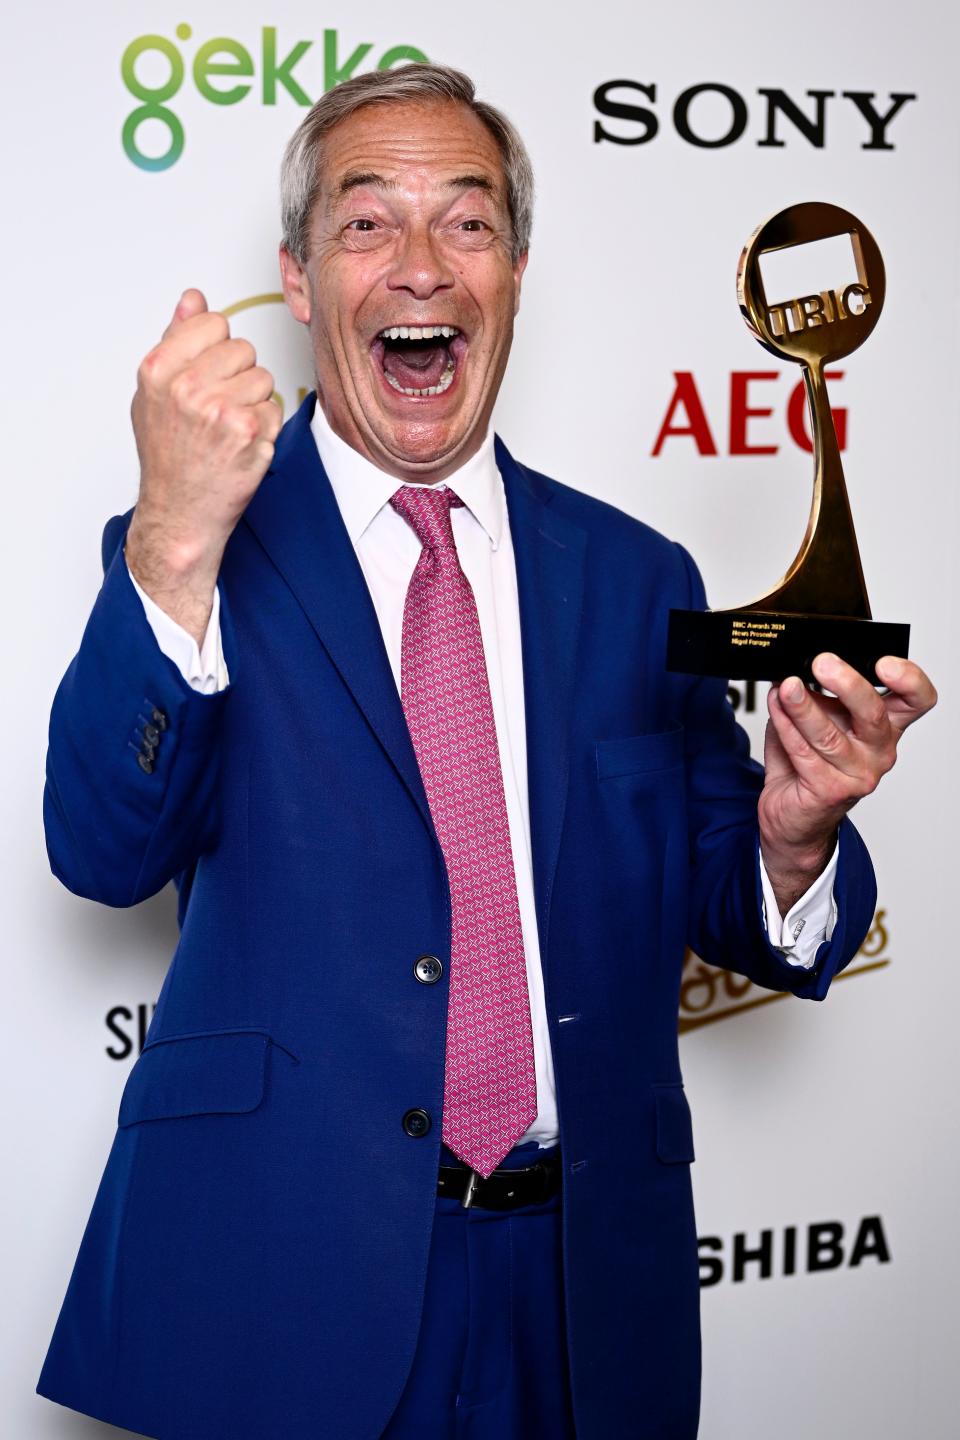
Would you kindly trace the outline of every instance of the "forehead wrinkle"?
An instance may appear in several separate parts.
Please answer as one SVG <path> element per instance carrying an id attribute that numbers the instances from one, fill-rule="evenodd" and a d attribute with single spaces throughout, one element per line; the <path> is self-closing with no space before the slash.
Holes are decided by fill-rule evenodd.
<path id="1" fill-rule="evenodd" d="M 387 177 L 366 169 L 356 169 L 347 171 L 335 184 L 330 198 L 333 205 L 337 205 L 357 189 L 370 188 L 394 195 L 402 195 L 409 187 L 405 182 L 407 176 Z M 434 188 L 458 195 L 477 190 L 495 204 L 503 204 L 502 188 L 492 179 L 483 173 L 465 173 L 445 179 L 433 181 Z"/>
<path id="2" fill-rule="evenodd" d="M 462 115 L 460 106 L 437 107 L 391 106 L 389 116 L 361 110 L 332 129 L 325 145 L 327 173 L 335 192 L 342 180 L 359 174 L 389 178 L 410 171 L 446 171 L 447 176 L 469 176 L 488 181 L 502 169 L 502 157 L 493 136 L 470 114 Z"/>

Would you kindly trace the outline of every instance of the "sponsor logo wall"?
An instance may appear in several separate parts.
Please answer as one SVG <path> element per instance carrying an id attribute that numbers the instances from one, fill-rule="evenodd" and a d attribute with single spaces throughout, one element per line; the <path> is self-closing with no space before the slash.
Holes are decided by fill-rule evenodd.
<path id="1" fill-rule="evenodd" d="M 497 427 L 522 460 L 622 507 L 683 542 L 699 560 L 713 605 L 735 605 L 772 586 L 794 555 L 806 524 L 813 465 L 801 374 L 757 349 L 738 314 L 733 277 L 742 244 L 766 215 L 797 200 L 824 199 L 854 211 L 872 229 L 887 263 L 887 305 L 874 337 L 827 374 L 874 615 L 913 623 L 913 652 L 940 684 L 941 709 L 906 739 L 898 767 L 855 816 L 874 853 L 881 898 L 864 948 L 822 1006 L 781 998 L 687 956 L 679 1018 L 682 1066 L 694 1113 L 704 1339 L 704 1440 L 952 1437 L 957 1263 L 948 1241 L 960 1176 L 953 1056 L 960 989 L 952 943 L 955 773 L 950 745 L 956 684 L 957 266 L 960 160 L 953 72 L 960 22 L 931 1 L 776 5 L 752 13 L 721 0 L 661 12 L 624 3 L 402 11 L 379 0 L 356 5 L 127 5 L 108 0 L 96 12 L 22 10 L 12 23 L 5 121 L 13 141 L 12 200 L 3 244 L 7 439 L 4 595 L 9 683 L 5 708 L 6 1097 L 12 1149 L 1 1203 L 9 1248 L 1 1406 L 13 1438 L 118 1434 L 44 1402 L 32 1392 L 113 1132 L 121 1089 L 141 1046 L 177 936 L 172 892 L 128 912 L 99 909 L 61 889 L 46 867 L 39 808 L 49 704 L 97 592 L 101 525 L 135 501 L 137 469 L 128 416 L 137 363 L 162 329 L 182 288 L 195 283 L 257 347 L 289 415 L 312 383 L 308 348 L 277 295 L 277 171 L 283 144 L 313 99 L 352 74 L 427 57 L 463 65 L 518 124 L 532 152 L 539 188 L 531 261 Z M 766 687 L 732 678 L 730 700 L 761 757 Z M 811 293 L 842 298 L 848 276 L 823 273 Z"/>

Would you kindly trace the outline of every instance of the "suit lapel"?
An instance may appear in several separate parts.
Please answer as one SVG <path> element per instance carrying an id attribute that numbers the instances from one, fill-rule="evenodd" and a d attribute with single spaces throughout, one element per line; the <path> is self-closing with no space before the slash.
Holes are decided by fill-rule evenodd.
<path id="1" fill-rule="evenodd" d="M 504 481 L 517 573 L 523 666 L 531 836 L 536 905 L 542 960 L 546 963 L 550 901 L 559 850 L 568 783 L 572 693 L 582 606 L 586 531 L 550 508 L 551 493 L 542 478 L 515 462 L 500 440 L 496 440 L 496 461 Z"/>
<path id="2" fill-rule="evenodd" d="M 420 810 L 431 834 L 435 834 L 416 758 L 372 599 L 310 429 L 315 394 L 310 394 L 280 435 L 273 464 L 243 516 L 297 599 L 330 658 Z"/>

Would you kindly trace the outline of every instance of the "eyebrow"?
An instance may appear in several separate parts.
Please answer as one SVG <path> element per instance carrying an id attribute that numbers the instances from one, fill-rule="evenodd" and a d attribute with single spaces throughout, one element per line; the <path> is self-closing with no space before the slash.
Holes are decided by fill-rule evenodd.
<path id="1" fill-rule="evenodd" d="M 373 172 L 361 171 L 347 173 L 340 181 L 336 191 L 338 196 L 342 196 L 359 187 L 366 186 L 372 186 L 388 190 L 396 188 L 396 184 Z"/>
<path id="2" fill-rule="evenodd" d="M 496 188 L 489 178 L 481 175 L 466 174 L 455 178 L 445 183 L 449 187 L 461 190 L 478 189 L 492 195 L 496 194 Z"/>
<path id="3" fill-rule="evenodd" d="M 369 186 L 389 191 L 397 188 L 396 182 L 369 171 L 354 171 L 346 174 L 340 181 L 336 190 L 337 198 L 342 197 L 358 187 Z M 496 196 L 496 188 L 491 180 L 486 176 L 473 174 L 464 174 L 444 182 L 446 187 L 461 190 L 479 189 L 493 196 Z"/>

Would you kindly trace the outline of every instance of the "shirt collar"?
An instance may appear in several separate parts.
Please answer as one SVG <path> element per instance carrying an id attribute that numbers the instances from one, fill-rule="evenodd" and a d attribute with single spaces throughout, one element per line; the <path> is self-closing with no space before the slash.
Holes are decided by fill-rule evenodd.
<path id="1" fill-rule="evenodd" d="M 318 398 L 311 423 L 311 430 L 323 465 L 332 487 L 351 542 L 355 545 L 376 516 L 403 482 L 381 470 L 337 435 L 327 421 Z M 503 534 L 505 507 L 503 484 L 495 461 L 493 428 L 491 424 L 478 451 L 444 482 L 463 502 L 488 536 L 492 549 L 497 550 Z"/>

